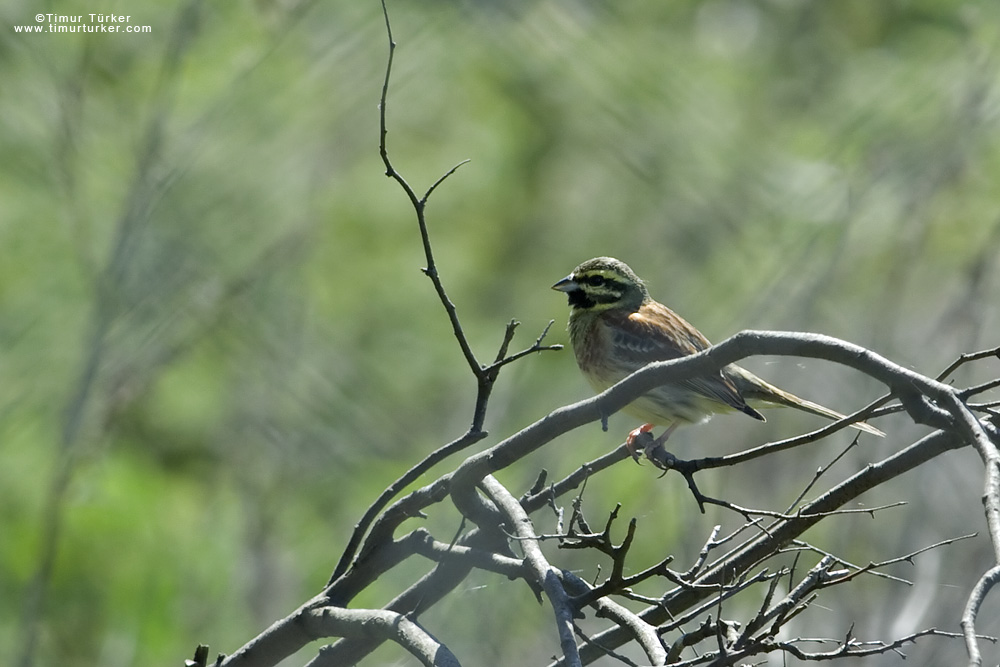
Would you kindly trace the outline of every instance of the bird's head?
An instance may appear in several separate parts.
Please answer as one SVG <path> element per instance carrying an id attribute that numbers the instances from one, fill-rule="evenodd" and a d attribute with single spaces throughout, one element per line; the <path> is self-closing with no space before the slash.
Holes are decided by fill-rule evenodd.
<path id="1" fill-rule="evenodd" d="M 637 309 L 649 296 L 643 281 L 624 263 L 611 257 L 598 257 L 584 262 L 575 268 L 572 273 L 552 286 L 554 290 L 566 292 L 569 304 L 574 311 L 586 311 L 595 312 L 617 308 Z"/>

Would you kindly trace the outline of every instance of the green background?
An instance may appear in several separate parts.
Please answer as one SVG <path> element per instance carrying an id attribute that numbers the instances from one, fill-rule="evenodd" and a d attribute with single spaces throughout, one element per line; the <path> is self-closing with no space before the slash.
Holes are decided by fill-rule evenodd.
<path id="1" fill-rule="evenodd" d="M 471 419 L 474 384 L 427 278 L 412 208 L 379 162 L 377 105 L 388 46 L 377 1 L 170 3 L 13 2 L 0 7 L 0 657 L 16 665 L 24 650 L 34 584 L 52 554 L 34 665 L 179 664 L 201 641 L 229 653 L 319 590 L 330 574 L 351 527 L 378 491 L 428 452 L 463 433 Z M 628 262 L 662 300 L 716 341 L 745 328 L 818 331 L 851 340 L 932 376 L 962 352 L 998 345 L 1000 271 L 1000 4 L 936 0 L 725 0 L 652 2 L 428 1 L 389 4 L 398 48 L 389 101 L 389 149 L 395 165 L 420 192 L 462 159 L 472 159 L 436 191 L 427 210 L 439 268 L 479 359 L 492 360 L 510 318 L 523 322 L 515 345 L 527 346 L 551 319 L 550 343 L 566 342 L 564 297 L 547 289 L 585 258 L 610 254 Z M 915 586 L 870 577 L 825 595 L 794 629 L 804 636 L 842 637 L 853 622 L 860 639 L 888 638 L 931 626 L 955 632 L 966 594 L 993 556 L 985 535 L 889 568 Z M 834 518 L 807 536 L 814 544 L 863 565 L 985 527 L 980 504 L 982 468 L 974 452 L 960 450 L 864 497 L 868 507 L 904 499 L 911 504 L 876 515 Z M 522 583 L 479 575 L 422 620 L 468 664 L 543 664 L 558 648 L 549 613 Z M 589 485 L 585 505 L 596 526 L 617 501 L 639 521 L 636 569 L 672 553 L 685 570 L 714 524 L 741 525 L 730 512 L 699 514 L 682 480 L 625 462 Z M 491 405 L 484 448 L 561 405 L 590 395 L 568 351 L 528 357 L 503 372 Z M 780 511 L 850 438 L 843 434 L 824 444 L 700 477 L 704 492 Z M 865 378 L 817 361 L 751 360 L 752 370 L 796 393 L 843 411 L 858 407 L 881 391 Z M 606 434 L 595 424 L 566 435 L 499 477 L 518 496 L 544 466 L 558 478 L 619 443 L 634 421 L 615 415 Z M 763 425 L 736 415 L 678 433 L 670 442 L 678 455 L 730 452 L 817 425 L 810 417 L 782 412 Z M 127 13 L 147 34 L 18 34 L 38 14 Z M 830 484 L 906 445 L 925 431 L 896 416 L 877 423 L 890 437 L 864 441 L 831 470 Z M 908 665 L 956 664 L 965 660 L 961 640 L 931 639 L 907 649 Z M 385 577 L 357 603 L 378 606 L 428 566 L 414 561 Z M 594 561 L 552 549 L 549 556 L 593 579 Z M 442 510 L 425 524 L 447 542 L 459 523 Z M 983 609 L 980 632 L 1000 635 L 996 595 Z M 960 383 L 995 378 L 996 361 L 959 373 Z M 388 646 L 370 659 L 373 665 L 407 660 Z"/>

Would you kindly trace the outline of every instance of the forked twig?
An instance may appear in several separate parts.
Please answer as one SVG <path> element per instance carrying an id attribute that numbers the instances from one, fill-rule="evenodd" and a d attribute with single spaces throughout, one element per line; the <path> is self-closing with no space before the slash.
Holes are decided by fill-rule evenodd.
<path id="1" fill-rule="evenodd" d="M 431 281 L 450 322 L 455 337 L 467 363 L 477 380 L 477 392 L 471 427 L 464 435 L 428 455 L 387 487 L 367 509 L 356 525 L 327 585 L 331 584 L 348 570 L 368 529 L 388 503 L 407 487 L 442 460 L 469 447 L 488 436 L 483 429 L 488 401 L 499 371 L 503 366 L 535 352 L 562 349 L 561 345 L 544 346 L 542 341 L 552 325 L 551 321 L 531 346 L 508 357 L 507 351 L 518 323 L 512 320 L 508 325 L 496 361 L 488 366 L 481 365 L 473 351 L 459 319 L 456 307 L 449 297 L 437 269 L 425 215 L 426 204 L 431 194 L 449 177 L 470 160 L 460 161 L 440 177 L 420 196 L 393 165 L 388 154 L 386 113 L 389 86 L 396 47 L 386 3 L 381 3 L 388 41 L 388 55 L 379 104 L 380 133 L 379 152 L 388 176 L 398 183 L 410 201 L 416 216 L 426 261 L 423 271 Z"/>

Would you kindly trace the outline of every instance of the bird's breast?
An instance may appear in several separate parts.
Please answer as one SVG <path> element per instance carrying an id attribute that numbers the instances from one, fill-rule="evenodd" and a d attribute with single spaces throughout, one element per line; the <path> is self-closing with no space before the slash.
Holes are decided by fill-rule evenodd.
<path id="1" fill-rule="evenodd" d="M 571 316 L 569 323 L 569 334 L 575 357 L 578 365 L 586 378 L 595 390 L 602 391 L 625 376 L 618 377 L 611 373 L 608 364 L 611 341 L 597 317 L 588 313 Z"/>

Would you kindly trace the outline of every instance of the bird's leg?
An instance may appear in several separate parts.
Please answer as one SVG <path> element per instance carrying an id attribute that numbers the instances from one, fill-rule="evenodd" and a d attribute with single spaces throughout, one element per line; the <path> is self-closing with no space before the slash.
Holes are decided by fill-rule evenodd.
<path id="1" fill-rule="evenodd" d="M 684 475 L 688 475 L 679 464 L 687 464 L 687 462 L 679 460 L 664 448 L 663 444 L 673 432 L 679 426 L 679 422 L 673 422 L 660 437 L 653 439 L 651 435 L 646 434 L 643 443 L 643 453 L 646 458 L 652 462 L 654 466 L 663 471 L 664 476 L 669 471 L 673 469 L 679 469 Z"/>
<path id="2" fill-rule="evenodd" d="M 657 461 L 653 455 L 656 451 L 665 452 L 663 445 L 673 432 L 679 426 L 679 422 L 673 422 L 660 436 L 656 438 L 650 443 L 646 445 L 643 452 L 647 459 L 652 460 L 656 465 Z"/>
<path id="3" fill-rule="evenodd" d="M 654 440 L 654 446 L 662 446 L 666 441 L 672 433 L 681 423 L 674 421 L 664 432 L 664 433 Z"/>
<path id="4" fill-rule="evenodd" d="M 626 440 L 626 447 L 634 461 L 638 463 L 640 459 L 639 448 L 641 447 L 642 451 L 646 458 L 652 460 L 651 453 L 658 448 L 662 448 L 663 443 L 667 440 L 674 430 L 679 426 L 679 422 L 674 422 L 657 438 L 652 438 L 651 432 L 654 428 L 654 424 L 650 423 L 643 424 L 642 426 L 631 431 Z"/>
<path id="5" fill-rule="evenodd" d="M 640 445 L 636 442 L 641 439 L 652 440 L 651 432 L 655 425 L 651 423 L 646 423 L 630 432 L 625 440 L 626 447 L 633 460 L 638 464 L 640 459 L 639 451 Z M 644 452 L 646 447 L 642 446 Z"/>

